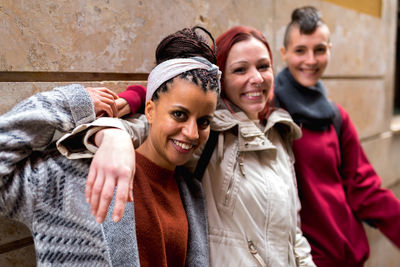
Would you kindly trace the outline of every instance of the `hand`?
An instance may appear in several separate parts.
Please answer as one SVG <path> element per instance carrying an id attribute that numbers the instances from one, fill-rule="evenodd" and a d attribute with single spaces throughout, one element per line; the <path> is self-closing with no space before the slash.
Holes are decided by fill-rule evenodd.
<path id="1" fill-rule="evenodd" d="M 135 170 L 135 154 L 133 145 L 129 134 L 122 130 L 114 128 L 109 128 L 98 131 L 95 136 L 95 143 L 99 148 L 94 157 L 91 164 L 88 175 L 85 194 L 86 200 L 90 204 L 92 213 L 96 218 L 97 222 L 102 223 L 105 219 L 109 205 L 113 197 L 114 188 L 117 187 L 116 195 L 112 217 L 114 222 L 118 222 L 122 218 L 127 201 L 133 201 L 133 181 Z"/>
<path id="2" fill-rule="evenodd" d="M 87 90 L 91 97 L 92 101 L 94 105 L 96 117 L 98 117 L 103 116 L 107 114 L 110 117 L 116 117 L 118 113 L 117 108 L 117 104 L 116 106 L 115 100 L 118 99 L 118 95 L 109 89 L 104 87 L 86 87 L 85 89 Z"/>
<path id="3" fill-rule="evenodd" d="M 120 98 L 116 100 L 115 101 L 118 112 L 117 117 L 119 118 L 123 116 L 131 113 L 131 110 L 129 105 L 127 101 L 123 98 Z"/>

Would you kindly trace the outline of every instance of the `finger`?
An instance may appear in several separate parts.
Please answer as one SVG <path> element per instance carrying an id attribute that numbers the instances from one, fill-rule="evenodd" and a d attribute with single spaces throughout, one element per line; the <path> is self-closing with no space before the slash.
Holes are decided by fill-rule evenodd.
<path id="1" fill-rule="evenodd" d="M 117 94 L 113 91 L 107 88 L 105 88 L 108 93 L 112 95 L 114 99 L 118 99 L 119 98 Z"/>
<path id="2" fill-rule="evenodd" d="M 91 198 L 92 190 L 94 183 L 96 175 L 96 167 L 92 166 L 95 164 L 91 164 L 90 166 L 88 175 L 86 183 L 85 194 L 85 199 L 88 204 Z"/>
<path id="3" fill-rule="evenodd" d="M 105 219 L 106 218 L 108 209 L 113 197 L 114 189 L 116 185 L 116 181 L 115 177 L 106 177 L 104 184 L 102 188 L 101 196 L 99 200 L 99 203 L 96 215 L 96 220 L 98 223 L 102 223 Z"/>
<path id="4" fill-rule="evenodd" d="M 105 178 L 102 172 L 100 170 L 98 173 L 94 184 L 93 187 L 90 200 L 91 211 L 94 216 L 96 216 L 100 198 L 104 182 Z"/>
<path id="5" fill-rule="evenodd" d="M 115 202 L 113 210 L 113 222 L 117 222 L 122 218 L 124 211 L 127 200 L 128 202 L 128 197 L 130 188 L 130 184 L 131 172 L 128 168 L 124 169 L 126 168 L 120 170 L 119 175 L 117 178 L 117 188 Z"/>
<path id="6" fill-rule="evenodd" d="M 115 101 L 112 99 L 103 97 L 98 100 L 100 101 L 99 108 L 107 113 L 109 117 L 112 117 L 117 116 L 118 112 L 118 110 Z"/>
<path id="7" fill-rule="evenodd" d="M 117 104 L 117 108 L 118 110 L 122 109 L 125 105 L 128 105 L 128 103 L 124 98 L 120 98 L 116 100 L 115 99 L 116 106 Z"/>
<path id="8" fill-rule="evenodd" d="M 114 113 L 110 105 L 109 105 L 105 103 L 100 103 L 102 104 L 98 107 L 100 107 L 102 111 L 106 113 L 108 117 L 114 117 Z"/>
<path id="9" fill-rule="evenodd" d="M 108 90 L 109 91 L 99 91 L 98 94 L 99 96 L 107 98 L 114 101 L 115 99 L 115 95 L 112 91 Z"/>
<path id="10" fill-rule="evenodd" d="M 105 102 L 109 107 L 109 109 L 112 113 L 113 114 L 109 116 L 111 117 L 116 117 L 118 113 L 118 109 L 117 106 L 115 102 L 115 100 L 104 100 L 104 104 Z"/>
<path id="11" fill-rule="evenodd" d="M 102 92 L 112 96 L 113 99 L 117 99 L 119 98 L 117 94 L 113 91 L 105 87 L 100 87 L 99 90 L 100 88 L 100 92 Z"/>
<path id="12" fill-rule="evenodd" d="M 134 179 L 135 178 L 131 177 L 129 184 L 128 200 L 129 202 L 133 202 L 134 199 L 133 194 Z M 132 174 L 131 174 L 132 176 L 134 175 Z"/>

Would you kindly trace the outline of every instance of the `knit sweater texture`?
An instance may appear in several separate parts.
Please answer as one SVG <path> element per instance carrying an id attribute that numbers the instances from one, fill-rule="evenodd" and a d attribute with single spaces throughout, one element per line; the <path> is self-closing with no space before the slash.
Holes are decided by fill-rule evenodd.
<path id="1" fill-rule="evenodd" d="M 113 224 L 111 207 L 103 224 L 98 224 L 90 212 L 90 208 L 84 197 L 85 185 L 91 159 L 69 160 L 59 153 L 52 142 L 54 136 L 71 130 L 77 126 L 95 119 L 94 108 L 89 95 L 81 85 L 70 85 L 35 95 L 20 103 L 7 113 L 0 117 L 0 216 L 7 217 L 22 222 L 28 226 L 32 232 L 36 249 L 37 266 L 140 266 L 139 260 L 135 227 L 134 204 L 128 202 L 122 221 Z M 205 216 L 204 199 L 201 183 L 191 177 L 185 169 L 176 169 L 180 174 L 177 182 L 189 225 L 186 266 L 208 266 L 207 220 Z"/>
<path id="2" fill-rule="evenodd" d="M 178 267 L 184 265 L 186 253 L 187 243 L 188 225 L 184 208 L 183 207 L 178 188 L 174 175 L 174 171 L 163 168 L 157 165 L 136 151 L 136 169 L 134 181 L 134 191 L 136 224 L 138 244 L 141 266 L 174 266 Z"/>

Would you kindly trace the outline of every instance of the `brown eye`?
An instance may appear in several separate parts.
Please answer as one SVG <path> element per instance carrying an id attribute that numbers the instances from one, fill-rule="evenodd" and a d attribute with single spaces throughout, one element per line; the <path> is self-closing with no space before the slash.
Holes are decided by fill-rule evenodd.
<path id="1" fill-rule="evenodd" d="M 185 113 L 181 111 L 178 110 L 176 111 L 171 112 L 172 117 L 176 120 L 181 122 L 186 120 L 187 117 Z"/>
<path id="2" fill-rule="evenodd" d="M 198 128 L 201 129 L 205 129 L 209 127 L 210 123 L 210 119 L 208 118 L 201 118 L 197 120 Z"/>
<path id="3" fill-rule="evenodd" d="M 324 47 L 320 47 L 316 49 L 315 48 L 315 53 L 318 54 L 322 54 L 326 53 L 327 49 Z"/>
<path id="4" fill-rule="evenodd" d="M 258 69 L 263 70 L 268 70 L 270 68 L 270 64 L 263 64 L 259 66 Z"/>
<path id="5" fill-rule="evenodd" d="M 238 67 L 240 68 L 235 68 L 233 71 L 233 73 L 244 73 L 245 72 L 245 68 L 243 67 Z"/>

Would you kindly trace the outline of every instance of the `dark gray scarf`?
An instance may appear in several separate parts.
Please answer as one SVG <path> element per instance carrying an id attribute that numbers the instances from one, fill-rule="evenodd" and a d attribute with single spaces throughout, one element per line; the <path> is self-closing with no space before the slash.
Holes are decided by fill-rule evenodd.
<path id="1" fill-rule="evenodd" d="M 329 126 L 335 114 L 334 110 L 326 95 L 325 88 L 320 80 L 314 87 L 305 87 L 300 84 L 294 79 L 287 67 L 286 68 L 276 75 L 274 93 L 274 102 L 275 106 L 283 108 L 289 112 L 295 122 L 301 126 L 313 130 L 326 130 Z"/>

